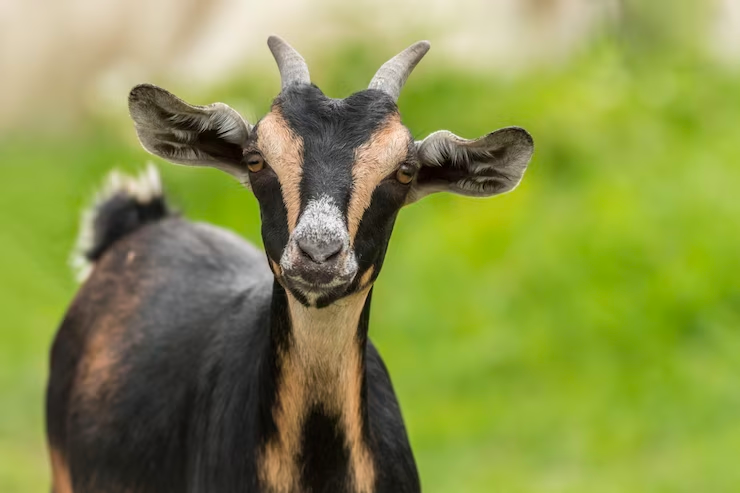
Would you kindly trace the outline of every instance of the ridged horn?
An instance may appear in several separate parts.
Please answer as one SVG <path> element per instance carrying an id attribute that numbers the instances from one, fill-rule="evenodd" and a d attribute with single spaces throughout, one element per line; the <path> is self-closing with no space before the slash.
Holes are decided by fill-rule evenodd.
<path id="1" fill-rule="evenodd" d="M 406 81 L 413 70 L 430 48 L 430 43 L 427 41 L 419 41 L 406 49 L 382 65 L 373 78 L 368 88 L 382 91 L 388 94 L 397 102 L 401 91 Z"/>
<path id="2" fill-rule="evenodd" d="M 308 67 L 304 59 L 296 50 L 280 37 L 272 35 L 268 39 L 267 44 L 277 63 L 281 78 L 283 89 L 293 84 L 310 84 L 310 77 Z"/>

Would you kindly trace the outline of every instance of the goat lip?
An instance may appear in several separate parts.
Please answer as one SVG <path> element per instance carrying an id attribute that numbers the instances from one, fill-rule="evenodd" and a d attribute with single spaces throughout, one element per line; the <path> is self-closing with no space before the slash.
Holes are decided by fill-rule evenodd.
<path id="1" fill-rule="evenodd" d="M 341 289 L 349 285 L 355 277 L 355 272 L 339 275 L 330 275 L 326 273 L 323 275 L 313 275 L 316 273 L 308 273 L 284 271 L 285 278 L 289 286 L 305 293 L 312 293 L 321 294 Z"/>
<path id="2" fill-rule="evenodd" d="M 322 263 L 318 263 L 311 261 L 304 256 L 292 255 L 290 251 L 282 256 L 280 263 L 284 281 L 287 287 L 303 294 L 320 296 L 343 291 L 353 282 L 358 270 L 358 265 L 352 252 Z"/>

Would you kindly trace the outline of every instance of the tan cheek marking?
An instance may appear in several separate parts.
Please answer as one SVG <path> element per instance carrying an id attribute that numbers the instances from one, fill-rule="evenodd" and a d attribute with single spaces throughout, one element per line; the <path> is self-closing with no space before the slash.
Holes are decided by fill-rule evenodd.
<path id="1" fill-rule="evenodd" d="M 396 113 L 390 117 L 383 126 L 372 135 L 366 143 L 356 149 L 355 156 L 355 162 L 353 168 L 353 190 L 348 209 L 348 222 L 350 237 L 353 242 L 365 210 L 369 207 L 373 192 L 379 183 L 392 172 L 407 155 L 409 140 L 408 132 L 400 122 L 400 115 Z"/>
<path id="2" fill-rule="evenodd" d="M 50 454 L 52 470 L 53 492 L 56 493 L 73 493 L 70 473 L 66 461 L 61 452 L 50 446 Z"/>
<path id="3" fill-rule="evenodd" d="M 282 275 L 282 269 L 280 265 L 272 259 L 270 257 L 269 262 L 276 277 L 281 277 Z"/>
<path id="4" fill-rule="evenodd" d="M 372 276 L 374 272 L 374 266 L 371 266 L 361 277 L 359 286 L 363 288 L 368 286 L 370 283 Z"/>
<path id="5" fill-rule="evenodd" d="M 297 223 L 300 207 L 300 183 L 302 175 L 302 169 L 303 143 L 302 138 L 298 136 L 292 131 L 282 115 L 279 108 L 275 108 L 259 123 L 257 146 L 262 153 L 266 161 L 276 174 L 280 183 L 284 202 L 287 212 L 289 233 L 293 231 Z"/>

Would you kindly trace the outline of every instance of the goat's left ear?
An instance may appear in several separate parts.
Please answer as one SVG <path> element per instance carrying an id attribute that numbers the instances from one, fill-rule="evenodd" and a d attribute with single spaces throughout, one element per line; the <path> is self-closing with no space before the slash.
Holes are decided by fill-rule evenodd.
<path id="1" fill-rule="evenodd" d="M 508 127 L 496 131 L 474 140 L 464 139 L 444 130 L 435 132 L 422 141 L 416 143 L 418 155 L 421 166 L 408 196 L 407 203 L 413 202 L 430 193 L 444 191 L 475 197 L 486 197 L 512 191 L 520 182 L 533 153 L 533 139 L 524 129 L 517 127 Z"/>

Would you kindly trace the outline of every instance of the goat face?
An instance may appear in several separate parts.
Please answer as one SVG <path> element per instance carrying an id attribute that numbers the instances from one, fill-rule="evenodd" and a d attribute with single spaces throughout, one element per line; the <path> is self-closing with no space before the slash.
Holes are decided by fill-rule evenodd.
<path id="1" fill-rule="evenodd" d="M 303 304 L 323 307 L 344 296 L 370 286 L 380 270 L 397 213 L 402 206 L 432 192 L 447 191 L 470 196 L 489 196 L 509 191 L 519 183 L 534 149 L 529 133 L 513 126 L 474 140 L 465 140 L 446 131 L 437 132 L 417 143 L 403 124 L 395 102 L 403 82 L 429 46 L 418 42 L 382 67 L 368 89 L 339 100 L 327 97 L 310 82 L 304 60 L 278 37 L 268 41 L 279 64 L 284 86 L 268 114 L 252 127 L 236 111 L 221 103 L 204 106 L 191 106 L 163 89 L 150 85 L 135 86 L 129 97 L 130 109 L 141 143 L 149 151 L 172 162 L 191 165 L 207 165 L 226 170 L 252 189 L 260 204 L 263 240 L 272 270 L 279 282 Z"/>

